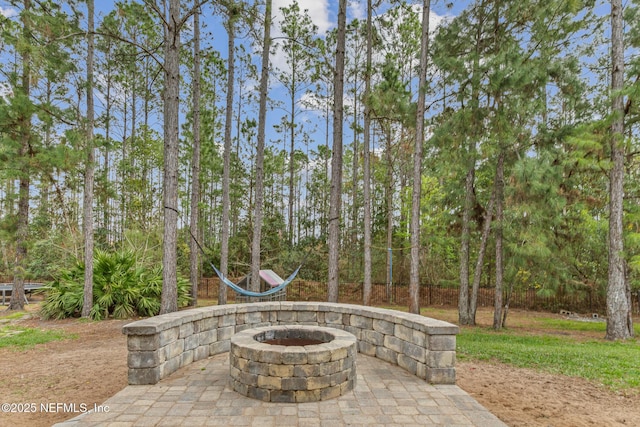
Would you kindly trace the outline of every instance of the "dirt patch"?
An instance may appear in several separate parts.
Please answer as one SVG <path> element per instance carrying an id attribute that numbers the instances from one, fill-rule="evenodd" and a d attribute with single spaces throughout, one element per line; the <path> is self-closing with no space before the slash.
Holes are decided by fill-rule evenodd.
<path id="1" fill-rule="evenodd" d="M 14 404 L 11 409 L 22 413 L 8 413 L 4 411 L 0 416 L 0 426 L 49 426 L 80 414 L 84 410 L 93 408 L 95 404 L 100 404 L 127 385 L 127 361 L 126 338 L 122 333 L 122 326 L 131 321 L 121 321 L 87 322 L 78 320 L 44 321 L 33 319 L 17 321 L 20 326 L 62 330 L 70 334 L 74 334 L 77 338 L 43 344 L 28 350 L 20 350 L 0 349 L 0 403 Z"/>
<path id="2" fill-rule="evenodd" d="M 597 426 L 640 426 L 640 399 L 636 396 L 622 396 L 582 379 L 549 374 L 527 369 L 515 368 L 502 364 L 476 363 L 460 362 L 457 366 L 457 385 L 466 391 L 480 403 L 510 426 L 543 426 L 566 427 Z"/>
<path id="3" fill-rule="evenodd" d="M 10 425 L 18 427 L 47 426 L 77 416 L 84 407 L 93 408 L 94 404 L 100 404 L 127 385 L 127 364 L 126 338 L 121 332 L 122 326 L 131 321 L 84 322 L 79 320 L 43 321 L 35 318 L 28 320 L 12 320 L 20 325 L 45 329 L 61 329 L 69 333 L 76 334 L 77 338 L 40 345 L 28 350 L 20 351 L 0 349 L 0 403 L 37 404 L 37 411 L 30 413 L 3 413 L 0 417 L 0 426 Z M 552 426 L 556 427 L 605 426 L 625 426 L 640 425 L 640 395 L 625 396 L 616 394 L 603 387 L 585 380 L 550 374 L 493 363 L 460 362 L 457 366 L 457 384 L 510 426 Z M 515 311 L 510 314 L 510 325 L 537 331 L 535 318 L 554 316 L 549 314 Z M 455 310 L 427 310 L 426 315 L 455 322 L 457 318 Z M 489 326 L 492 313 L 488 310 L 480 310 L 478 314 L 479 323 Z M 41 403 L 51 411 L 42 411 Z M 1 321 L 5 309 L 0 308 Z"/>
<path id="4" fill-rule="evenodd" d="M 603 386 L 583 379 L 519 368 L 496 362 L 457 362 L 457 384 L 508 425 L 516 427 L 533 426 L 573 427 L 592 426 L 640 426 L 640 397 L 639 393 L 618 394 Z M 556 334 L 579 340 L 603 339 L 604 333 L 590 331 L 557 331 L 541 330 L 539 321 L 543 318 L 563 319 L 568 317 L 555 314 L 514 310 L 509 313 L 509 327 L 531 334 Z M 478 311 L 477 320 L 479 326 L 489 327 L 492 323 L 493 311 L 485 308 Z M 448 311 L 439 317 L 449 317 L 443 320 L 457 322 L 457 312 Z"/>

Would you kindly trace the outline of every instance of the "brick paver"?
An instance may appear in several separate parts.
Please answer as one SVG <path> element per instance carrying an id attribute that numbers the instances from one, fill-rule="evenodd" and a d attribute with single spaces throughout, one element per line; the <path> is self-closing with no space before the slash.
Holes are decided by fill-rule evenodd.
<path id="1" fill-rule="evenodd" d="M 375 426 L 460 426 L 497 427 L 506 425 L 456 385 L 431 385 L 399 367 L 378 359 L 360 354 L 357 357 L 357 383 L 353 391 L 335 399 L 306 403 L 279 403 L 263 402 L 242 396 L 229 388 L 229 355 L 225 353 L 192 364 L 155 385 L 147 386 L 128 386 L 103 404 L 108 412 L 84 414 L 71 420 L 54 425 L 58 427 L 123 426 L 298 426 L 302 427 Z"/>

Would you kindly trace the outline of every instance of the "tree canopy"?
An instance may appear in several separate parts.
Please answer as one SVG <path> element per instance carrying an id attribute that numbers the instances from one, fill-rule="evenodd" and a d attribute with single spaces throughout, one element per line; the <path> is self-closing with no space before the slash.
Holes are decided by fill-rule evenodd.
<path id="1" fill-rule="evenodd" d="M 187 276 L 199 261 L 204 275 L 211 273 L 193 254 L 197 237 L 209 258 L 231 276 L 243 276 L 254 262 L 284 273 L 305 259 L 301 277 L 330 282 L 333 296 L 341 281 L 408 285 L 411 273 L 421 283 L 460 288 L 460 322 L 473 323 L 476 288 L 498 286 L 497 312 L 508 308 L 510 292 L 531 288 L 542 294 L 606 295 L 610 283 L 620 280 L 630 309 L 631 294 L 640 290 L 640 212 L 637 162 L 640 28 L 638 0 L 621 5 L 582 0 L 525 1 L 487 0 L 419 5 L 408 2 L 326 2 L 327 14 L 299 0 L 266 14 L 263 2 L 170 2 L 166 12 L 158 2 L 129 0 L 93 6 L 93 2 L 0 1 L 0 275 L 8 281 L 55 277 L 83 259 L 84 247 L 105 250 L 136 248 L 165 266 L 163 311 L 174 311 L 177 275 Z M 421 35 L 423 15 L 430 21 L 428 44 Z M 612 28 L 619 32 L 615 59 L 610 45 Z M 615 209 L 618 236 L 608 227 Z M 610 262 L 615 263 L 622 276 L 610 276 Z M 345 18 L 343 23 L 328 22 L 330 16 Z"/>

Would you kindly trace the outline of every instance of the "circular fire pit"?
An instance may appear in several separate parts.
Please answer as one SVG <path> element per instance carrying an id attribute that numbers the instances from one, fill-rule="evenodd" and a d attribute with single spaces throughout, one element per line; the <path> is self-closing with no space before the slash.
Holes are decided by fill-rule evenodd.
<path id="1" fill-rule="evenodd" d="M 246 396 L 265 401 L 276 402 L 307 402 L 331 399 L 340 396 L 353 389 L 356 378 L 356 369 L 355 358 L 357 350 L 357 342 L 355 336 L 345 331 L 331 328 L 302 325 L 273 326 L 248 329 L 238 333 L 231 338 L 230 359 L 230 384 L 234 390 Z"/>

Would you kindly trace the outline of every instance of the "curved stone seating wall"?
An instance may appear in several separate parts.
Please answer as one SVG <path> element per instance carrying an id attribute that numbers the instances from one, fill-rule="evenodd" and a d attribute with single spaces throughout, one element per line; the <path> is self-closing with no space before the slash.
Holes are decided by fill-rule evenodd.
<path id="1" fill-rule="evenodd" d="M 133 322 L 124 326 L 123 333 L 127 335 L 128 347 L 128 381 L 130 385 L 154 384 L 177 370 L 195 361 L 230 350 L 230 339 L 235 333 L 251 328 L 276 325 L 314 325 L 346 330 L 357 337 L 359 352 L 390 362 L 433 384 L 455 384 L 455 355 L 457 326 L 446 322 L 417 315 L 392 310 L 356 305 L 316 302 L 286 302 L 282 301 L 204 307 L 171 313 Z"/>

